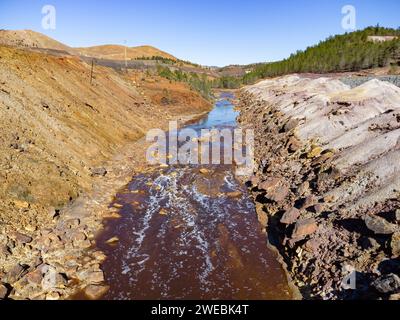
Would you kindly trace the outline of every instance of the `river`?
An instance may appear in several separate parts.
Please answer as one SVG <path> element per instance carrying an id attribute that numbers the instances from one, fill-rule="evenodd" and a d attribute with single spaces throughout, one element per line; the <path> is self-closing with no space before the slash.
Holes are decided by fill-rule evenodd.
<path id="1" fill-rule="evenodd" d="M 233 165 L 208 166 L 208 174 L 200 173 L 198 166 L 176 166 L 151 168 L 147 171 L 133 177 L 132 181 L 116 195 L 115 200 L 111 205 L 120 208 L 121 219 L 106 221 L 104 230 L 97 240 L 97 247 L 107 255 L 107 259 L 102 266 L 110 289 L 103 299 L 228 299 L 291 299 L 292 295 L 284 272 L 277 259 L 276 254 L 267 247 L 266 235 L 258 221 L 253 202 L 244 185 L 235 178 Z M 187 127 L 197 130 L 211 128 L 235 128 L 237 113 L 231 103 L 229 94 L 223 94 L 207 117 Z M 106 243 L 111 237 L 118 237 L 119 241 L 113 244 Z"/>

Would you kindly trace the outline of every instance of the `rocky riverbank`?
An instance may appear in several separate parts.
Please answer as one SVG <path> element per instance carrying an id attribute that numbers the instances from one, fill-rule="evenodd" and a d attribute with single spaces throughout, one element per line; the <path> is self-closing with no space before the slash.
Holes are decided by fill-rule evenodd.
<path id="1" fill-rule="evenodd" d="M 259 219 L 268 232 L 270 243 L 278 249 L 287 267 L 289 273 L 305 299 L 399 299 L 400 285 L 400 89 L 392 84 L 374 79 L 353 88 L 334 78 L 309 78 L 294 76 L 288 76 L 264 81 L 242 90 L 239 108 L 241 126 L 255 130 L 255 151 L 256 171 L 248 183 L 257 204 Z"/>

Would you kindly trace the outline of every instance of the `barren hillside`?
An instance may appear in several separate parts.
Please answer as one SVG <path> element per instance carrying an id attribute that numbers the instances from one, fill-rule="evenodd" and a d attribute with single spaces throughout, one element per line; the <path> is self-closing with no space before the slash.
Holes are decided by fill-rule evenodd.
<path id="1" fill-rule="evenodd" d="M 38 48 L 58 50 L 73 52 L 72 48 L 69 47 L 59 42 L 40 33 L 30 30 L 0 30 L 0 45 L 3 45 L 19 47 Z"/>
<path id="2" fill-rule="evenodd" d="M 147 46 L 127 47 L 120 45 L 105 45 L 81 48 L 72 48 L 40 33 L 30 30 L 0 30 L 0 45 L 4 45 L 16 47 L 35 48 L 57 50 L 67 51 L 68 53 L 76 55 L 82 55 L 101 59 L 118 60 L 125 60 L 125 47 L 126 49 L 126 58 L 130 60 L 143 57 L 150 58 L 155 56 L 170 59 L 176 61 L 177 59 L 173 56 L 152 46 Z"/>
<path id="3" fill-rule="evenodd" d="M 0 182 L 0 281 L 12 288 L 14 298 L 43 294 L 35 291 L 24 282 L 30 269 L 45 261 L 56 268 L 64 264 L 64 259 L 72 254 L 82 256 L 78 252 L 86 247 L 90 228 L 80 221 L 86 235 L 80 244 L 67 244 L 65 236 L 65 225 L 58 213 L 67 205 L 71 205 L 78 197 L 91 191 L 99 179 L 110 172 L 108 163 L 126 145 L 143 137 L 150 128 L 166 128 L 168 121 L 201 114 L 210 109 L 210 104 L 187 86 L 156 77 L 149 78 L 143 73 L 120 74 L 109 68 L 96 66 L 92 83 L 90 79 L 91 67 L 75 56 L 58 57 L 14 48 L 0 46 L 0 125 L 2 129 L 0 140 Z M 63 243 L 64 258 L 57 254 L 60 249 L 58 241 L 46 239 L 46 245 L 41 241 L 55 225 L 64 226 L 59 236 Z M 145 151 L 125 150 L 133 158 L 143 156 Z M 129 160 L 125 165 L 129 168 Z"/>
<path id="4" fill-rule="evenodd" d="M 117 45 L 103 45 L 101 46 L 97 46 L 85 48 L 76 48 L 75 50 L 81 55 L 93 57 L 101 59 L 120 60 L 125 60 L 125 47 Z M 148 58 L 155 57 L 153 56 L 161 57 L 173 60 L 177 60 L 175 57 L 165 52 L 151 46 L 140 46 L 136 47 L 126 47 L 126 59 L 130 60 L 143 57 Z"/>

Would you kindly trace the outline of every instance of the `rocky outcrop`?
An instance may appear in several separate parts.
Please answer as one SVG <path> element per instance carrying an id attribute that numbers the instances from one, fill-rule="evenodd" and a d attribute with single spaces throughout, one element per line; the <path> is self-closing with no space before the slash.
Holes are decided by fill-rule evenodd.
<path id="1" fill-rule="evenodd" d="M 263 218 L 271 243 L 277 247 L 286 262 L 289 272 L 305 298 L 330 299 L 375 298 L 395 298 L 398 293 L 398 277 L 400 270 L 399 243 L 398 236 L 400 228 L 396 214 L 400 207 L 400 89 L 387 82 L 372 80 L 353 88 L 334 78 L 322 78 L 312 79 L 293 75 L 264 81 L 244 89 L 241 96 L 239 123 L 243 127 L 255 130 L 255 156 L 256 168 L 253 176 L 248 183 L 258 205 L 264 212 L 267 219 Z"/>

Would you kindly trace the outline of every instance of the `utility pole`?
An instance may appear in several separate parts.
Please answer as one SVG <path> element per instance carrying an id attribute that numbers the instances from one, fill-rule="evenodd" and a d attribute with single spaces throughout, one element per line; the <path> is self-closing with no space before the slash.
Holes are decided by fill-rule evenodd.
<path id="1" fill-rule="evenodd" d="M 127 60 L 127 41 L 125 40 L 124 42 L 125 46 L 124 44 L 125 56 L 125 66 L 126 72 L 128 71 Z"/>
<path id="2" fill-rule="evenodd" d="M 90 81 L 90 85 L 92 85 L 93 76 L 94 64 L 94 59 L 92 59 L 91 68 Z"/>

